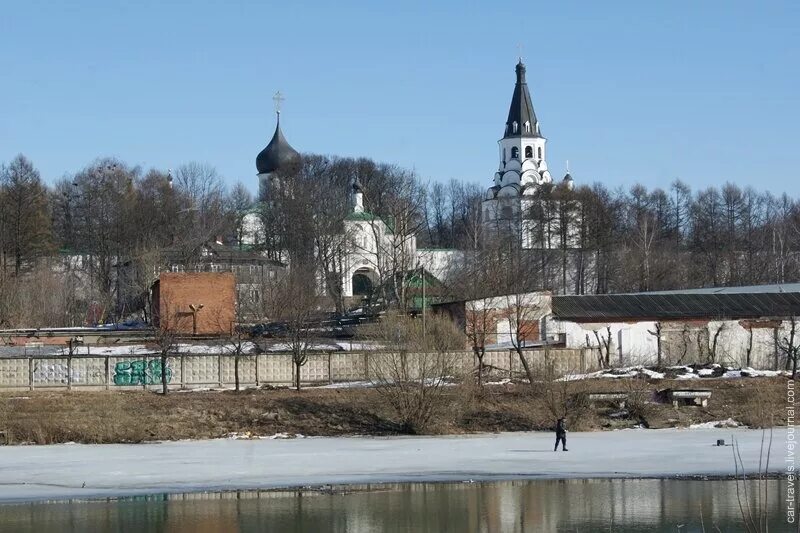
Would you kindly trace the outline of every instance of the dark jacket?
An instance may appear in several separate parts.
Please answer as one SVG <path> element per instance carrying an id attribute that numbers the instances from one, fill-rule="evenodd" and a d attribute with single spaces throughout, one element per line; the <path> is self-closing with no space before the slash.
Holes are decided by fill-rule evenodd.
<path id="1" fill-rule="evenodd" d="M 566 434 L 566 425 L 564 417 L 557 420 L 556 430 L 556 434 L 558 435 L 562 435 Z"/>

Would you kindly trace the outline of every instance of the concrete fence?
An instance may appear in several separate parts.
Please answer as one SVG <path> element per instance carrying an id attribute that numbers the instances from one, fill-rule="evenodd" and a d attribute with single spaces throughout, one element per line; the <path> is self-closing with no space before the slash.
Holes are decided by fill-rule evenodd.
<path id="1" fill-rule="evenodd" d="M 161 387 L 162 366 L 160 356 L 154 353 L 123 356 L 85 355 L 61 355 L 10 357 L 0 357 L 0 389 L 34 390 L 39 389 L 60 389 L 83 390 L 114 389 L 122 390 L 157 389 Z M 382 358 L 387 354 L 379 352 L 329 352 L 309 355 L 307 363 L 301 367 L 301 385 L 312 385 L 371 380 L 381 371 Z M 169 389 L 218 388 L 232 388 L 235 384 L 235 356 L 220 354 L 182 354 L 167 357 L 166 371 Z M 293 366 L 291 353 L 269 353 L 265 354 L 239 356 L 239 370 L 240 386 L 247 387 L 266 385 L 289 386 L 293 381 Z M 548 364 L 559 374 L 592 369 L 593 358 L 583 349 L 552 349 L 546 352 L 542 350 L 526 351 L 526 358 L 534 368 L 539 369 Z M 486 352 L 483 364 L 491 366 L 491 375 L 499 377 L 515 377 L 523 374 L 523 367 L 516 352 Z M 448 353 L 453 373 L 467 376 L 477 365 L 472 351 Z"/>

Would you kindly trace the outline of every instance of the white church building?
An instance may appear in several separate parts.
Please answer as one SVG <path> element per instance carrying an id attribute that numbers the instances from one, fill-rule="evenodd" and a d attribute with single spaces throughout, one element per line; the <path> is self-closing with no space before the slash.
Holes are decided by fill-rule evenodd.
<path id="1" fill-rule="evenodd" d="M 498 140 L 499 164 L 493 178 L 493 186 L 487 190 L 482 207 L 482 222 L 487 235 L 503 234 L 511 232 L 520 237 L 523 248 L 551 247 L 550 238 L 546 244 L 540 243 L 534 232 L 530 215 L 535 195 L 540 187 L 554 182 L 546 161 L 546 139 L 542 134 L 539 122 L 535 114 L 526 79 L 526 69 L 521 59 L 516 66 L 516 81 L 502 139 Z M 567 171 L 560 185 L 571 190 L 575 187 L 573 179 Z"/>
<path id="2" fill-rule="evenodd" d="M 546 159 L 546 139 L 542 134 L 533 106 L 525 76 L 526 69 L 521 59 L 516 66 L 516 81 L 502 139 L 498 141 L 499 166 L 493 177 L 493 186 L 488 189 L 482 203 L 481 215 L 485 239 L 491 239 L 493 235 L 510 233 L 519 238 L 523 248 L 554 247 L 549 236 L 558 232 L 554 228 L 548 229 L 547 243 L 542 243 L 541 233 L 537 236 L 530 214 L 539 187 L 554 183 Z M 343 220 L 346 255 L 341 269 L 343 297 L 363 296 L 371 291 L 379 280 L 385 280 L 387 271 L 423 269 L 441 280 L 446 280 L 449 271 L 465 253 L 456 250 L 418 249 L 415 235 L 397 236 L 386 221 L 366 211 L 364 203 L 364 191 L 360 183 L 352 182 L 350 213 Z M 299 163 L 301 156 L 287 141 L 280 127 L 280 110 L 276 108 L 277 124 L 272 138 L 256 159 L 260 204 L 269 206 L 272 193 L 278 185 L 278 171 Z M 254 212 L 244 218 L 242 242 L 248 245 L 259 245 L 265 241 L 264 228 L 258 214 Z M 568 172 L 557 185 L 571 190 L 575 184 Z M 283 99 L 277 93 L 276 103 Z"/>
<path id="3" fill-rule="evenodd" d="M 346 298 L 369 295 L 380 281 L 386 280 L 388 273 L 423 269 L 440 280 L 445 278 L 455 256 L 458 252 L 451 250 L 417 249 L 415 235 L 396 235 L 390 223 L 365 210 L 363 186 L 355 179 L 351 184 L 350 201 L 350 213 L 344 218 L 342 239 L 345 256 L 341 266 L 341 279 L 342 296 Z M 256 164 L 259 187 L 259 203 L 269 206 L 276 187 L 280 186 L 278 173 L 288 167 L 299 163 L 301 156 L 287 141 L 280 127 L 280 111 L 276 110 L 277 122 L 275 131 L 269 143 L 257 156 Z M 241 243 L 247 245 L 259 245 L 265 241 L 264 227 L 258 214 L 255 210 L 244 217 Z M 320 290 L 324 290 L 324 283 L 320 282 Z"/>

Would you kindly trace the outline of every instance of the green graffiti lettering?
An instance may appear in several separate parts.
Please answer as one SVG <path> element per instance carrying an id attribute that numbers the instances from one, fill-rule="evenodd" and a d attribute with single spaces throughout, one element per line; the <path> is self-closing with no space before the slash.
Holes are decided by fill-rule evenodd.
<path id="1" fill-rule="evenodd" d="M 142 360 L 126 361 L 121 361 L 115 364 L 113 381 L 115 385 L 121 386 L 138 385 L 147 385 L 160 384 L 162 381 L 162 364 L 160 359 L 153 359 L 149 361 Z M 167 383 L 171 382 L 172 371 L 167 365 L 163 370 Z"/>

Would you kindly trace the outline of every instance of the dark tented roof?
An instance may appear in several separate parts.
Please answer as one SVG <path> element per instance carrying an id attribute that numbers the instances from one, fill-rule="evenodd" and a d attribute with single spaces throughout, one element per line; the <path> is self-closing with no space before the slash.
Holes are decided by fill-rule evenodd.
<path id="1" fill-rule="evenodd" d="M 270 173 L 275 171 L 283 167 L 289 163 L 299 158 L 299 153 L 289 145 L 282 133 L 280 126 L 279 114 L 275 132 L 269 143 L 258 155 L 256 159 L 256 166 L 259 174 Z"/>
<path id="2" fill-rule="evenodd" d="M 581 322 L 602 322 L 632 320 L 728 319 L 800 316 L 800 286 L 790 293 L 767 290 L 765 285 L 746 292 L 744 287 L 726 292 L 685 291 L 600 295 L 568 296 L 553 296 L 552 301 L 553 314 L 560 319 Z"/>
<path id="3" fill-rule="evenodd" d="M 507 120 L 504 134 L 504 138 L 515 137 L 542 137 L 539 131 L 538 122 L 533 107 L 525 77 L 525 67 L 521 60 L 516 67 L 516 82 Z M 525 131 L 524 124 L 530 122 L 530 132 Z M 517 133 L 513 132 L 513 122 L 517 122 Z"/>

